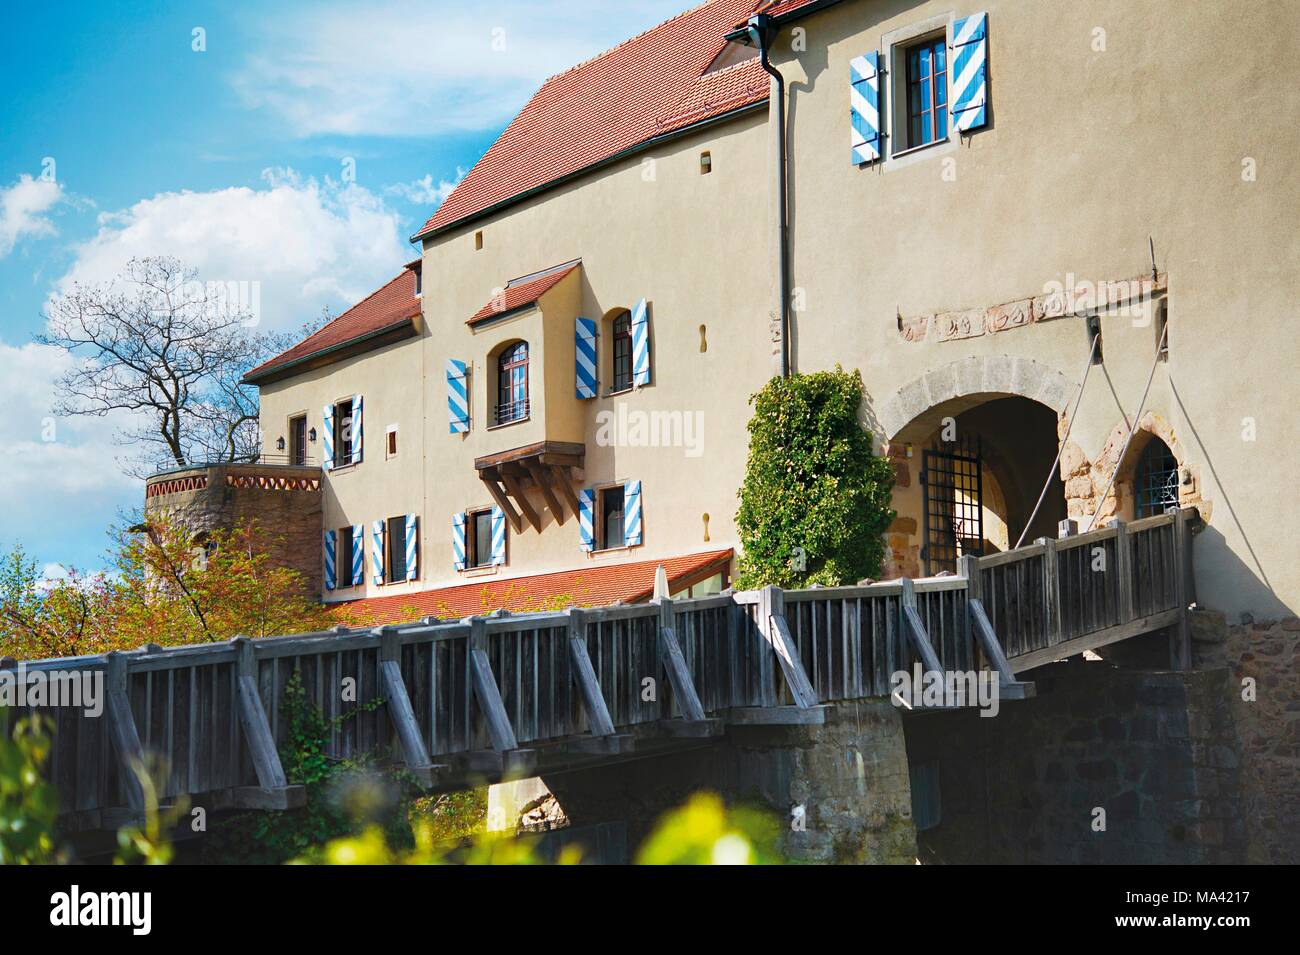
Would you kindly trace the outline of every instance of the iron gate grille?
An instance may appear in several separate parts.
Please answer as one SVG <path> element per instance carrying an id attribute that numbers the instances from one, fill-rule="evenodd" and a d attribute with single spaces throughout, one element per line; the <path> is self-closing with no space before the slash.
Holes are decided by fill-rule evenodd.
<path id="1" fill-rule="evenodd" d="M 924 513 L 924 543 L 921 556 L 925 562 L 927 574 L 933 575 L 945 570 L 956 573 L 958 557 L 967 554 L 979 555 L 983 549 L 981 458 L 979 440 L 971 442 L 943 442 L 941 451 L 937 448 L 924 450 L 921 480 L 926 502 Z"/>

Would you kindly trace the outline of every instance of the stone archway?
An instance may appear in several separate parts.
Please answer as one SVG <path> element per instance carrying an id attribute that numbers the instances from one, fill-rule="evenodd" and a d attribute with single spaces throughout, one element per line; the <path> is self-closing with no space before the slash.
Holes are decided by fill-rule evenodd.
<path id="1" fill-rule="evenodd" d="M 1062 415 L 1067 409 L 1070 397 L 1078 387 L 1057 370 L 1027 358 L 1001 355 L 967 357 L 933 370 L 903 386 L 878 407 L 877 416 L 886 442 L 896 442 L 906 429 L 919 432 L 932 430 L 939 420 L 931 414 L 943 405 L 943 414 L 952 414 L 963 406 L 956 399 L 969 398 L 972 407 L 992 395 L 1019 396 L 1037 401 Z"/>
<path id="2" fill-rule="evenodd" d="M 1060 474 L 1065 486 L 1067 509 L 1070 517 L 1076 519 L 1088 518 L 1099 508 L 1098 524 L 1116 516 L 1131 517 L 1134 469 L 1143 449 L 1152 437 L 1162 440 L 1179 464 L 1182 475 L 1179 491 L 1179 505 L 1197 507 L 1203 520 L 1209 522 L 1211 506 L 1202 496 L 1199 468 L 1188 463 L 1185 451 L 1172 427 L 1164 417 L 1153 411 L 1146 411 L 1137 423 L 1134 436 L 1123 461 L 1119 460 L 1129 434 L 1129 424 L 1123 420 L 1116 423 L 1095 458 L 1090 460 L 1074 442 L 1067 444 L 1061 456 Z M 1116 469 L 1118 469 L 1113 488 L 1104 501 L 1099 498 Z"/>

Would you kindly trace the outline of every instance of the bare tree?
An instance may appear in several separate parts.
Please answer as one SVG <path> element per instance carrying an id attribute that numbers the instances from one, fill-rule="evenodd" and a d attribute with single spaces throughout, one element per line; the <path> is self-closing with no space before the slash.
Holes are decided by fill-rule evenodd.
<path id="1" fill-rule="evenodd" d="M 57 414 L 103 416 L 119 411 L 134 413 L 143 423 L 118 433 L 119 442 L 136 450 L 124 465 L 137 476 L 156 469 L 163 460 L 180 466 L 201 461 L 234 461 L 254 458 L 259 454 L 257 391 L 241 383 L 244 372 L 290 345 L 294 336 L 254 332 L 255 317 L 244 302 L 226 286 L 198 281 L 197 272 L 171 257 L 134 258 L 113 282 L 96 286 L 75 285 L 50 303 L 46 333 L 35 336 L 38 342 L 67 349 L 78 361 L 57 383 Z"/>

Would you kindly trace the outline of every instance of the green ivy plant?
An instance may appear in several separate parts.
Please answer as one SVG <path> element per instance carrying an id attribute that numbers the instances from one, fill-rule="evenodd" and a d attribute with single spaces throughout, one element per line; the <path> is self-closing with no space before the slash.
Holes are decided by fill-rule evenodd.
<path id="1" fill-rule="evenodd" d="M 751 441 L 737 520 L 744 552 L 739 562 L 738 587 L 749 588 L 770 585 L 792 588 L 814 585 L 843 585 L 879 575 L 885 553 L 884 533 L 896 514 L 890 507 L 894 476 L 891 464 L 873 451 L 870 435 L 858 421 L 863 385 L 859 371 L 845 372 L 837 365 L 834 371 L 775 378 L 750 399 L 755 411 L 748 425 Z"/>
<path id="2" fill-rule="evenodd" d="M 378 824 L 393 845 L 411 845 L 413 838 L 407 818 L 407 804 L 401 779 L 392 774 L 381 774 L 374 765 L 376 754 L 368 753 L 351 760 L 332 757 L 327 752 L 331 733 L 349 719 L 386 705 L 383 697 L 359 705 L 333 719 L 327 719 L 309 699 L 299 673 L 296 669 L 285 682 L 280 709 L 288 729 L 280 746 L 280 757 L 288 783 L 306 787 L 306 806 L 300 810 L 247 812 L 224 821 L 204 846 L 205 859 L 218 863 L 277 864 L 302 855 L 313 855 L 332 840 L 357 834 L 367 825 Z"/>

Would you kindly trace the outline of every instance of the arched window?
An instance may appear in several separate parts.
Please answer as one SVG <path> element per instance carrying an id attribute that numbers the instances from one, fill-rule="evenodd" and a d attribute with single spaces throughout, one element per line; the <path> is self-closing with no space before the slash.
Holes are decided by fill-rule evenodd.
<path id="1" fill-rule="evenodd" d="M 1178 462 L 1168 447 L 1159 437 L 1152 436 L 1143 450 L 1137 466 L 1135 478 L 1135 517 L 1139 519 L 1163 513 L 1165 508 L 1178 505 L 1179 493 Z"/>
<path id="2" fill-rule="evenodd" d="M 519 342 L 505 348 L 500 354 L 498 360 L 498 378 L 496 424 L 502 424 L 524 419 L 529 416 L 528 346 L 527 342 Z"/>
<path id="3" fill-rule="evenodd" d="M 617 392 L 631 389 L 633 382 L 631 313 L 626 311 L 614 319 L 612 326 L 612 391 Z"/>

